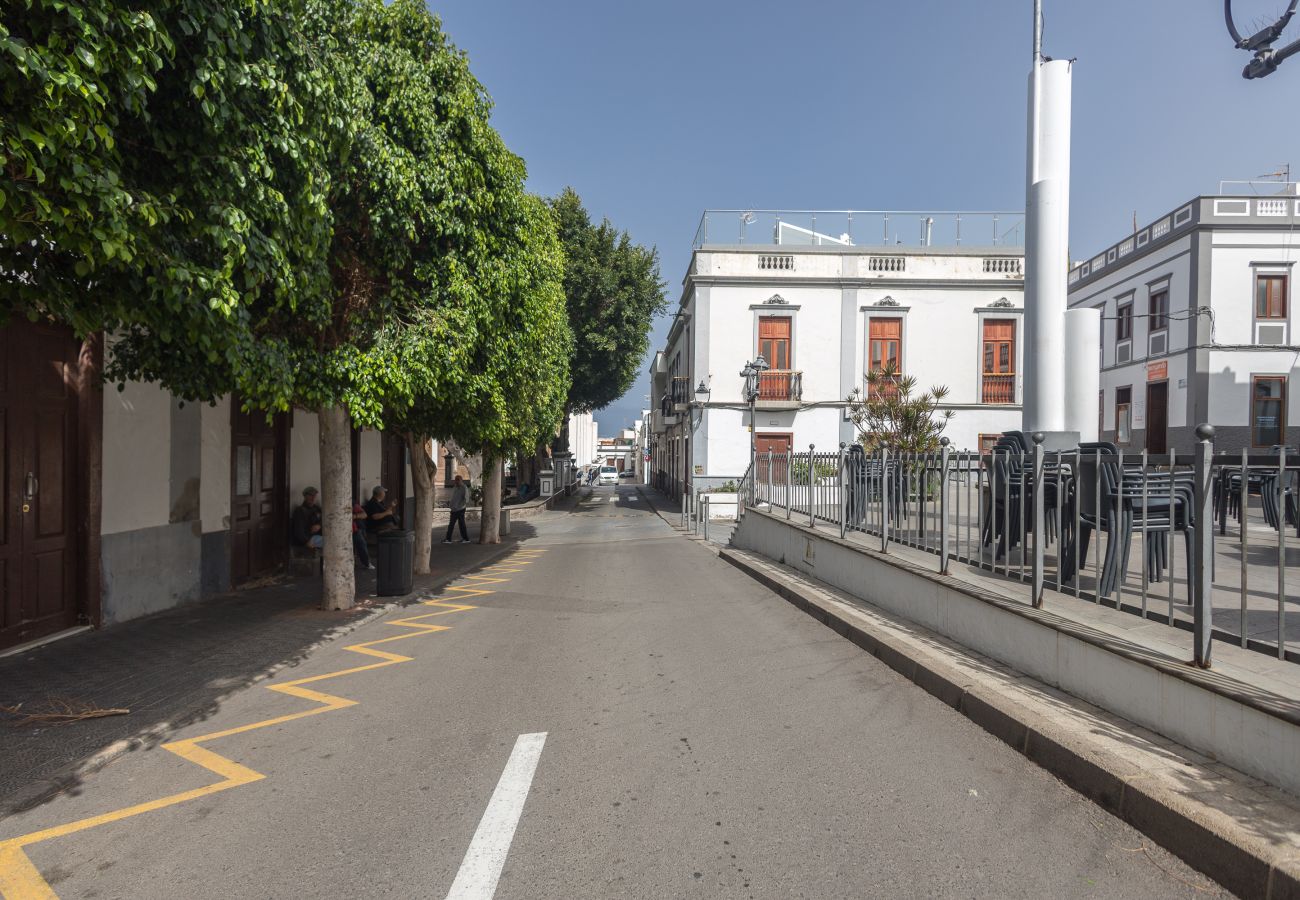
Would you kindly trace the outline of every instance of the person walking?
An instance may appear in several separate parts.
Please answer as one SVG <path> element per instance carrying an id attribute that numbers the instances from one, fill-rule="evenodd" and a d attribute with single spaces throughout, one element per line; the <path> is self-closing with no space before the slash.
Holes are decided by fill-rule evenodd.
<path id="1" fill-rule="evenodd" d="M 466 512 L 469 496 L 469 490 L 461 475 L 456 475 L 449 502 L 450 518 L 445 538 L 443 543 L 452 543 L 453 528 L 459 523 L 462 544 L 470 542 L 466 525 Z"/>

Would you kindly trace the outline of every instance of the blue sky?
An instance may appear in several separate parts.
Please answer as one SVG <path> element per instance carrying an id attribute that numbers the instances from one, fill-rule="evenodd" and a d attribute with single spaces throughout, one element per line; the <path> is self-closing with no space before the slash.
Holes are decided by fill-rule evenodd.
<path id="1" fill-rule="evenodd" d="M 1024 201 L 1025 98 L 1030 36 L 1030 0 L 784 0 L 656 0 L 644 4 L 615 0 L 449 0 L 430 5 L 495 101 L 494 124 L 529 167 L 529 188 L 549 196 L 572 184 L 594 216 L 606 216 L 641 243 L 657 245 L 674 309 L 699 216 L 704 208 L 1021 209 Z M 1300 174 L 1300 56 L 1265 80 L 1246 82 L 1239 74 L 1248 57 L 1230 45 L 1217 0 L 1045 0 L 1045 53 L 1075 59 L 1071 251 L 1083 259 L 1129 232 L 1135 211 L 1143 224 L 1199 193 L 1214 193 L 1221 179 L 1247 179 L 1292 163 Z M 644 374 L 626 396 L 596 415 L 603 436 L 638 416 L 648 390 Z M 1277 11 L 1283 0 L 1235 0 L 1241 29 Z M 666 319 L 653 330 L 652 349 L 662 341 Z"/>

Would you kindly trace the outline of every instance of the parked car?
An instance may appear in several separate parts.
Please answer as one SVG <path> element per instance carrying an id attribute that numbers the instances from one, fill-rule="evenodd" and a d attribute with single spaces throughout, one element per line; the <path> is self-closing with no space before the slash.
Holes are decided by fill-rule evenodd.
<path id="1" fill-rule="evenodd" d="M 619 473 L 619 478 L 625 480 L 631 480 L 634 478 L 635 474 L 633 470 L 625 470 Z"/>
<path id="2" fill-rule="evenodd" d="M 617 484 L 618 478 L 618 473 L 615 467 L 606 465 L 599 468 L 599 485 L 613 485 Z"/>

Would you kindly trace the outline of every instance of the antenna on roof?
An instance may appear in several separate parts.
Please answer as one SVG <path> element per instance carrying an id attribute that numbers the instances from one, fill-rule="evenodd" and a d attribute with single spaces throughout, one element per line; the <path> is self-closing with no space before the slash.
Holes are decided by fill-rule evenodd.
<path id="1" fill-rule="evenodd" d="M 1291 168 L 1289 163 L 1285 163 L 1280 170 L 1272 173 L 1266 173 L 1256 176 L 1258 178 L 1281 178 L 1286 183 L 1290 183 L 1291 179 Z"/>

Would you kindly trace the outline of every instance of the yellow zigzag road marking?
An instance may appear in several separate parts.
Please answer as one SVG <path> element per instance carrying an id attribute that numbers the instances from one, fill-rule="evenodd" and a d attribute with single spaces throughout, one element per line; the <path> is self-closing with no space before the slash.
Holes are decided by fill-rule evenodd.
<path id="1" fill-rule="evenodd" d="M 162 745 L 164 749 L 222 777 L 222 781 L 6 840 L 0 840 L 0 896 L 8 900 L 49 900 L 57 897 L 24 852 L 25 847 L 182 803 L 261 780 L 267 776 L 204 747 L 204 743 L 352 706 L 359 702 L 304 687 L 309 684 L 410 661 L 414 658 L 374 648 L 380 645 L 446 630 L 450 627 L 425 623 L 420 620 L 475 609 L 475 606 L 434 599 L 420 602 L 425 606 L 441 608 L 437 611 L 383 623 L 413 629 L 413 633 L 405 633 L 352 645 L 343 648 L 381 661 L 265 687 L 277 692 L 315 702 L 317 707 Z M 496 576 L 517 574 L 545 550 L 516 550 L 509 559 L 459 579 L 474 582 L 475 586 L 453 584 L 444 589 L 444 596 L 453 591 L 467 598 L 495 593 L 482 586 L 506 583 L 510 579 Z"/>

